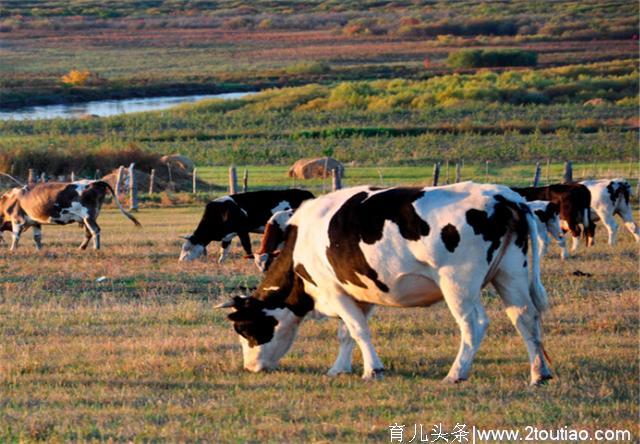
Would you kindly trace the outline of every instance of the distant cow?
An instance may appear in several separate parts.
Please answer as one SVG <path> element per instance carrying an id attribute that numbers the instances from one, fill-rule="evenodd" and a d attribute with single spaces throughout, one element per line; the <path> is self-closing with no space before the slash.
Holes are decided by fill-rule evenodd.
<path id="1" fill-rule="evenodd" d="M 222 249 L 218 262 L 223 262 L 227 256 L 229 247 L 233 238 L 237 235 L 247 255 L 252 255 L 249 233 L 262 233 L 269 218 L 277 211 L 296 209 L 303 201 L 314 198 L 313 194 L 307 191 L 298 189 L 275 190 L 240 193 L 221 197 L 210 202 L 206 205 L 204 214 L 193 234 L 184 237 L 185 241 L 178 261 L 190 261 L 206 253 L 206 246 L 213 241 L 221 241 Z"/>
<path id="2" fill-rule="evenodd" d="M 467 379 L 473 359 L 487 330 L 489 321 L 480 299 L 481 288 L 492 282 L 504 302 L 508 316 L 525 341 L 529 354 L 532 384 L 537 384 L 551 378 L 542 347 L 540 313 L 548 307 L 546 293 L 541 283 L 536 223 L 525 200 L 507 187 L 466 182 L 443 187 L 378 189 L 365 186 L 344 189 L 304 203 L 294 214 L 287 229 L 285 245 L 253 295 L 245 297 L 238 296 L 216 307 L 234 307 L 229 317 L 242 343 L 244 367 L 255 372 L 276 367 L 294 340 L 300 323 L 313 310 L 342 319 L 339 334 L 340 350 L 329 375 L 350 372 L 354 345 L 359 345 L 364 361 L 363 378 L 381 377 L 383 366 L 373 347 L 367 321 L 375 305 L 402 307 L 425 307 L 444 299 L 460 327 L 461 335 L 460 349 L 445 381 L 458 382 Z M 533 255 L 528 263 L 527 247 L 530 238 Z"/>
<path id="3" fill-rule="evenodd" d="M 561 249 L 561 257 L 563 260 L 567 258 L 568 254 L 565 241 L 562 230 L 560 226 L 559 209 L 559 205 L 555 203 L 546 201 L 531 201 L 527 203 L 534 215 L 537 223 L 538 239 L 541 245 L 540 252 L 541 259 L 546 254 L 550 241 L 550 237 L 557 241 Z"/>
<path id="4" fill-rule="evenodd" d="M 614 245 L 617 237 L 618 225 L 613 216 L 618 215 L 623 219 L 626 228 L 634 237 L 636 242 L 640 242 L 640 229 L 633 219 L 633 212 L 630 204 L 631 188 L 630 184 L 623 178 L 616 179 L 588 180 L 579 182 L 588 188 L 591 193 L 591 213 L 592 221 L 601 220 L 608 232 L 608 241 L 609 245 Z M 593 236 L 596 230 L 590 235 Z"/>
<path id="5" fill-rule="evenodd" d="M 136 225 L 140 226 L 138 220 L 132 215 L 123 209 L 112 187 L 106 182 L 99 180 L 94 181 L 82 180 L 69 183 L 54 182 L 40 183 L 12 189 L 0 197 L 0 227 L 7 228 L 10 222 L 13 236 L 11 251 L 16 249 L 22 232 L 29 227 L 33 227 L 36 250 L 41 250 L 41 225 L 53 224 L 62 225 L 77 222 L 85 228 L 85 237 L 79 248 L 84 250 L 92 238 L 96 250 L 100 248 L 100 228 L 96 222 L 107 192 L 110 192 L 119 210 Z"/>
<path id="6" fill-rule="evenodd" d="M 593 244 L 591 221 L 591 194 L 587 188 L 583 185 L 575 183 L 568 183 L 566 184 L 557 184 L 541 187 L 528 187 L 522 188 L 512 187 L 513 190 L 524 196 L 527 201 L 539 200 L 548 201 L 558 204 L 560 208 L 560 218 L 562 225 L 563 231 L 570 231 L 573 237 L 572 251 L 576 250 L 578 246 L 580 236 L 582 232 L 580 225 L 584 226 L 584 235 L 587 239 L 587 245 L 589 246 Z"/>
<path id="7" fill-rule="evenodd" d="M 261 272 L 265 272 L 269 267 L 274 259 L 279 253 L 279 249 L 284 245 L 285 235 L 285 231 L 289 221 L 293 214 L 293 209 L 276 212 L 268 221 L 265 227 L 259 250 L 252 255 L 247 255 L 246 258 L 253 258 L 256 265 Z"/>

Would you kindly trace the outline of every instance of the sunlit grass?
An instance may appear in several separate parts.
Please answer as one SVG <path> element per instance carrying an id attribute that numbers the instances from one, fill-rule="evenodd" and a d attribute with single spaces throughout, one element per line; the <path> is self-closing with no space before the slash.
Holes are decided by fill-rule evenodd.
<path id="1" fill-rule="evenodd" d="M 449 429 L 457 422 L 484 427 L 539 427 L 625 428 L 638 437 L 637 284 L 638 247 L 625 232 L 615 248 L 608 247 L 599 231 L 596 246 L 563 263 L 555 247 L 543 264 L 543 279 L 553 307 L 544 319 L 545 341 L 556 377 L 547 387 L 528 389 L 528 365 L 524 344 L 508 321 L 493 290 L 487 289 L 483 298 L 492 323 L 467 383 L 451 386 L 440 384 L 455 356 L 459 332 L 445 305 L 410 310 L 380 308 L 371 323 L 375 344 L 387 368 L 386 379 L 373 383 L 360 381 L 361 361 L 356 353 L 354 375 L 331 378 L 324 375 L 337 353 L 336 320 L 306 321 L 293 348 L 277 372 L 255 375 L 242 372 L 240 347 L 224 312 L 213 310 L 212 305 L 238 291 L 239 286 L 254 286 L 260 278 L 252 262 L 242 259 L 239 245 L 234 244 L 230 261 L 220 266 L 211 258 L 190 264 L 179 264 L 180 234 L 189 233 L 199 221 L 201 206 L 143 210 L 137 215 L 145 227 L 138 230 L 111 208 L 102 213 L 103 251 L 76 252 L 83 233 L 74 227 L 44 227 L 44 252 L 34 253 L 28 231 L 17 253 L 0 252 L 0 406 L 0 441 L 145 440 L 242 442 L 247 441 L 333 441 L 338 442 L 387 441 L 389 424 L 444 423 Z M 574 270 L 593 273 L 591 278 L 572 276 Z"/>

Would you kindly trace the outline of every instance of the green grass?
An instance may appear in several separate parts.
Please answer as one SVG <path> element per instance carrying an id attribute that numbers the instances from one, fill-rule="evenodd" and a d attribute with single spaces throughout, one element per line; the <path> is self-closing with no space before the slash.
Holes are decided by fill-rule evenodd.
<path id="1" fill-rule="evenodd" d="M 458 342 L 457 326 L 443 303 L 426 309 L 379 309 L 371 322 L 374 343 L 387 368 L 385 380 L 373 382 L 360 381 L 361 361 L 356 353 L 354 375 L 331 378 L 324 375 L 337 353 L 336 321 L 305 321 L 292 351 L 283 359 L 280 371 L 254 375 L 242 371 L 240 346 L 225 313 L 211 307 L 235 292 L 239 285 L 255 285 L 260 278 L 252 263 L 242 259 L 239 245 L 234 244 L 230 262 L 219 266 L 211 258 L 191 264 L 177 264 L 181 235 L 192 231 L 203 209 L 194 207 L 143 210 L 137 215 L 145 227 L 138 231 L 111 208 L 101 214 L 104 250 L 98 253 L 75 251 L 83 235 L 76 227 L 44 227 L 45 251 L 35 254 L 28 233 L 17 253 L 0 253 L 0 394 L 0 442 L 120 441 L 314 442 L 388 442 L 390 424 L 424 424 L 427 429 L 440 422 L 449 430 L 458 422 L 479 427 L 523 428 L 529 424 L 543 428 L 628 429 L 636 440 L 638 435 L 637 286 L 638 249 L 626 232 L 615 249 L 607 246 L 601 230 L 595 247 L 561 263 L 556 247 L 543 263 L 543 279 L 553 306 L 544 320 L 545 342 L 556 378 L 543 388 L 528 389 L 528 366 L 525 347 L 508 320 L 492 289 L 482 296 L 492 323 L 475 362 L 470 381 L 454 386 L 440 384 L 455 356 Z M 575 269 L 595 274 L 590 278 L 571 276 Z"/>

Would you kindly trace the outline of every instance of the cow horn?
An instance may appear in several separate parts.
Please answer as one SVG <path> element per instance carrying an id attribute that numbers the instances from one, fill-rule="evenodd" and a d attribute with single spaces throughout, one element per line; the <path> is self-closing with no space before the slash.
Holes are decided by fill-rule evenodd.
<path id="1" fill-rule="evenodd" d="M 8 174 L 4 173 L 0 173 L 0 174 L 9 178 L 19 185 L 23 187 L 26 184 L 22 183 L 12 176 Z"/>
<path id="2" fill-rule="evenodd" d="M 234 300 L 229 300 L 224 302 L 223 302 L 214 306 L 213 308 L 216 309 L 225 308 L 229 308 L 234 306 Z"/>
<path id="3" fill-rule="evenodd" d="M 189 236 L 185 235 L 180 235 L 176 237 L 178 237 L 178 238 L 186 240 L 189 240 Z"/>

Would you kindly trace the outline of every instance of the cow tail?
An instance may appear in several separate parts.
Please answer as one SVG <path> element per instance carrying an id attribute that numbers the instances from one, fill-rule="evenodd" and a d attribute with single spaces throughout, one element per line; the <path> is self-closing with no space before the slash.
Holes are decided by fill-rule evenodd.
<path id="1" fill-rule="evenodd" d="M 121 213 L 131 220 L 136 226 L 141 226 L 141 223 L 130 213 L 125 210 L 122 206 L 118 199 L 117 195 L 109 183 L 105 181 L 99 181 L 101 182 L 105 185 L 112 195 L 115 202 Z"/>
<path id="2" fill-rule="evenodd" d="M 540 261 L 538 237 L 536 223 L 533 214 L 530 212 L 526 212 L 526 217 L 531 245 L 531 259 L 530 294 L 532 301 L 537 310 L 542 313 L 548 309 L 548 301 L 546 291 L 541 281 Z"/>

